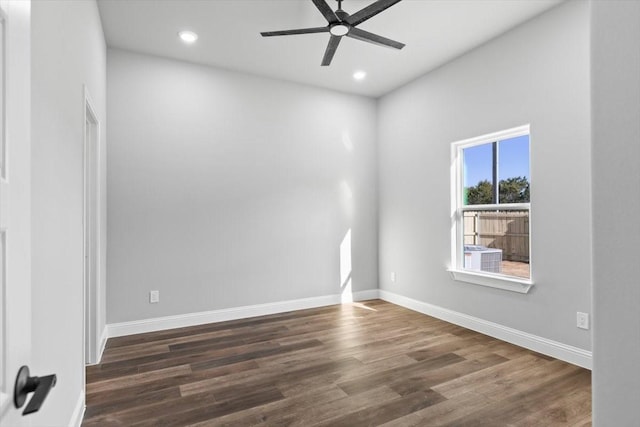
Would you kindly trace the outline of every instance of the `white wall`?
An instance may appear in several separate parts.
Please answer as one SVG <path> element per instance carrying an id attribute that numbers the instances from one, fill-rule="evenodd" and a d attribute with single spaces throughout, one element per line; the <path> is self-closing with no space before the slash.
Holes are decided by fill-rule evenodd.
<path id="1" fill-rule="evenodd" d="M 87 85 L 101 123 L 105 122 L 106 68 L 106 50 L 97 5 L 92 1 L 33 1 L 32 6 L 32 275 L 33 357 L 32 372 L 39 375 L 57 373 L 58 382 L 39 413 L 30 416 L 34 426 L 60 426 L 68 424 L 84 391 L 83 302 L 83 144 L 84 106 L 83 84 Z M 105 164 L 106 154 L 103 143 L 101 171 L 102 195 L 106 194 Z M 106 246 L 103 238 L 101 265 L 104 281 Z M 105 198 L 102 202 L 104 219 L 106 202 Z M 105 141 L 104 127 L 101 139 Z M 105 226 L 103 222 L 102 231 L 104 236 Z"/>
<path id="2" fill-rule="evenodd" d="M 586 350 L 591 348 L 590 331 L 576 329 L 576 311 L 591 311 L 590 120 L 589 55 L 589 15 L 587 2 L 569 2 L 544 14 L 382 98 L 379 107 L 380 210 L 379 247 L 381 289 Z M 531 207 L 533 275 L 535 286 L 527 295 L 453 281 L 446 270 L 450 262 L 450 144 L 456 141 L 522 125 L 531 123 Z M 396 272 L 396 283 L 390 281 L 391 271 Z"/>
<path id="3" fill-rule="evenodd" d="M 108 50 L 109 171 L 108 176 L 108 323 L 114 323 L 303 298 L 341 294 L 340 245 L 348 231 L 352 229 L 352 291 L 377 288 L 377 223 L 375 123 L 376 107 L 375 100 L 112 49 Z M 160 303 L 148 304 L 148 291 L 160 290 Z"/>
<path id="4" fill-rule="evenodd" d="M 592 130 L 593 174 L 594 334 L 593 409 L 595 426 L 636 426 L 640 417 L 640 371 L 637 366 L 640 359 L 640 264 L 638 257 L 638 245 L 640 241 L 640 167 L 640 1 L 593 1 L 592 6 L 592 59 L 593 125 Z"/>

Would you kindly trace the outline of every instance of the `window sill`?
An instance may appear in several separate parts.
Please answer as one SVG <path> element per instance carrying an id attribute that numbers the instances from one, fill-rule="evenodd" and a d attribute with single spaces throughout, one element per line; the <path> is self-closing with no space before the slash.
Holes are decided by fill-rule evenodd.
<path id="1" fill-rule="evenodd" d="M 530 280 L 508 277 L 504 277 L 476 272 L 448 269 L 449 272 L 454 280 L 469 283 L 525 294 L 533 287 L 534 283 Z"/>

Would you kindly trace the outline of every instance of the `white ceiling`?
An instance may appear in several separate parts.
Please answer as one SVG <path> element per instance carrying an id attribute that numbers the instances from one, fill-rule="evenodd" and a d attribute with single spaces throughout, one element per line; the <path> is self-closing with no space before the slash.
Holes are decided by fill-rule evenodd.
<path id="1" fill-rule="evenodd" d="M 328 23 L 310 0 L 98 0 L 107 46 L 182 60 L 374 97 L 382 95 L 404 84 L 562 2 L 564 0 L 404 0 L 361 24 L 359 28 L 405 43 L 406 47 L 400 50 L 386 48 L 344 37 L 330 67 L 319 66 L 330 35 L 325 33 L 262 38 L 259 33 L 265 31 L 324 26 Z M 177 32 L 184 29 L 195 31 L 200 37 L 195 44 L 187 46 L 178 39 Z M 344 0 L 343 9 L 351 14 L 370 4 L 373 0 Z M 359 82 L 352 80 L 352 73 L 357 70 L 367 71 L 367 78 Z M 337 8 L 336 0 L 326 0 L 333 10 Z"/>

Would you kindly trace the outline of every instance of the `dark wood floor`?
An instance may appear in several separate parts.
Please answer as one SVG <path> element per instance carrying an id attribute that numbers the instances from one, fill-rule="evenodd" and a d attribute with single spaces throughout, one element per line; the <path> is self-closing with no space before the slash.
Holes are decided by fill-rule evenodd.
<path id="1" fill-rule="evenodd" d="M 354 426 L 591 426 L 591 388 L 589 371 L 379 300 L 363 302 L 110 339 L 101 364 L 87 368 L 87 406 L 83 426 Z"/>

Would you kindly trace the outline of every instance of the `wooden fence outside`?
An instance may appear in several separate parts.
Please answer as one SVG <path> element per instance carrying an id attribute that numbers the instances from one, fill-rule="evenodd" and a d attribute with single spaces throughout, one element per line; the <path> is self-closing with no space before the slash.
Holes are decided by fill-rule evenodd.
<path id="1" fill-rule="evenodd" d="M 464 245 L 479 245 L 503 250 L 502 259 L 508 261 L 529 262 L 529 211 L 504 211 L 500 212 L 490 211 L 464 211 Z"/>

